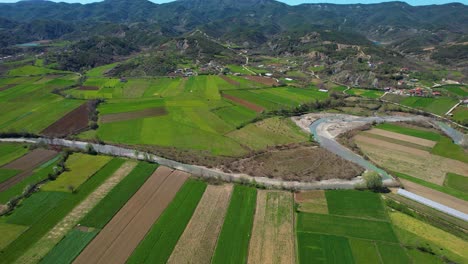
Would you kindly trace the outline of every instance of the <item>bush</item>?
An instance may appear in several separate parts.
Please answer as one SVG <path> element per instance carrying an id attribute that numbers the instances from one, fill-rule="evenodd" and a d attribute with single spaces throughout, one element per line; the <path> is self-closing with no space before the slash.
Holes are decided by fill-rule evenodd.
<path id="1" fill-rule="evenodd" d="M 376 172 L 374 171 L 369 171 L 365 173 L 364 173 L 363 177 L 367 188 L 375 191 L 379 191 L 383 188 L 383 184 L 381 176 Z"/>

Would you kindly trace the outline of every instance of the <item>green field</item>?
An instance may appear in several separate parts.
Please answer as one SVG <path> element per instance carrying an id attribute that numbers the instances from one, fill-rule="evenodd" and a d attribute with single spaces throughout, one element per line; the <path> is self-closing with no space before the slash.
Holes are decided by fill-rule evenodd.
<path id="1" fill-rule="evenodd" d="M 34 66 L 30 65 L 26 65 L 9 71 L 8 74 L 10 76 L 29 76 L 40 75 L 58 73 L 67 73 L 63 71 L 54 70 L 42 67 Z"/>
<path id="2" fill-rule="evenodd" d="M 48 178 L 48 174 L 54 172 L 54 168 L 57 164 L 59 156 L 42 165 L 34 171 L 32 175 L 24 179 L 18 183 L 7 190 L 0 193 L 0 204 L 5 204 L 13 197 L 21 195 L 26 187 L 31 184 L 34 184 Z"/>
<path id="3" fill-rule="evenodd" d="M 411 263 L 404 249 L 398 244 L 392 244 L 379 242 L 377 245 L 379 253 L 382 259 L 384 264 L 389 264 L 398 263 L 400 264 Z"/>
<path id="4" fill-rule="evenodd" d="M 17 225 L 0 222 L 0 235 L 1 233 L 0 240 L 0 251 L 4 249 L 7 246 L 25 231 L 28 228 L 25 226 Z"/>
<path id="5" fill-rule="evenodd" d="M 3 113 L 0 116 L 0 132 L 26 132 L 39 133 L 67 113 L 81 105 L 82 101 L 67 99 L 52 93 L 53 89 L 67 87 L 70 81 L 60 78 L 54 79 L 35 77 L 23 77 L 19 78 L 6 78 L 3 82 L 19 83 L 15 87 L 5 90 L 0 93 L 0 111 Z"/>
<path id="6" fill-rule="evenodd" d="M 16 175 L 20 172 L 20 170 L 16 170 L 6 169 L 0 168 L 0 183 L 1 183 L 7 180 Z"/>
<path id="7" fill-rule="evenodd" d="M 459 106 L 452 112 L 453 116 L 453 120 L 463 125 L 467 125 L 468 123 L 468 107 L 461 107 Z"/>
<path id="8" fill-rule="evenodd" d="M 357 239 L 349 239 L 349 243 L 351 247 L 355 263 L 372 264 L 381 262 L 380 259 L 379 253 L 375 243 L 372 241 Z"/>
<path id="9" fill-rule="evenodd" d="M 81 252 L 92 239 L 97 235 L 98 231 L 96 230 L 86 232 L 74 229 L 68 233 L 64 239 L 58 244 L 41 260 L 40 264 L 51 264 L 58 263 L 67 264 L 72 262 Z"/>
<path id="10" fill-rule="evenodd" d="M 238 264 L 247 262 L 249 243 L 252 230 L 256 201 L 256 189 L 237 185 L 234 188 L 231 199 L 221 232 L 219 236 L 212 263 L 232 263 Z"/>
<path id="11" fill-rule="evenodd" d="M 447 173 L 444 183 L 444 186 L 457 190 L 465 194 L 465 200 L 467 200 L 468 202 L 468 177 L 452 173 Z"/>
<path id="12" fill-rule="evenodd" d="M 432 154 L 438 155 L 444 157 L 461 161 L 467 163 L 468 163 L 468 153 L 461 146 L 454 144 L 452 140 L 451 139 L 446 137 L 442 137 L 434 147 L 432 150 Z"/>
<path id="13" fill-rule="evenodd" d="M 0 166 L 2 166 L 22 156 L 28 152 L 28 145 L 24 144 L 10 143 L 0 143 Z"/>
<path id="14" fill-rule="evenodd" d="M 12 263 L 21 256 L 21 254 L 27 250 L 32 246 L 62 219 L 74 208 L 90 194 L 96 190 L 100 185 L 118 169 L 118 167 L 111 169 L 110 162 L 107 165 L 79 187 L 75 193 L 71 194 L 58 205 L 55 209 L 50 211 L 42 217 L 36 221 L 36 223 L 29 228 L 3 250 L 0 253 L 0 263 L 3 263 L 7 264 Z"/>
<path id="15" fill-rule="evenodd" d="M 442 186 L 429 182 L 423 180 L 412 176 L 397 172 L 393 172 L 391 173 L 400 178 L 408 180 L 418 184 L 453 196 L 464 200 L 468 201 L 468 195 L 465 188 L 465 190 L 462 189 L 466 187 L 467 178 L 462 176 L 452 176 L 457 174 L 447 173 L 446 180 L 445 178 L 444 186 Z"/>
<path id="16" fill-rule="evenodd" d="M 53 210 L 65 199 L 70 195 L 62 192 L 45 192 L 41 191 L 34 194 L 30 197 L 26 199 L 14 210 L 12 214 L 7 217 L 6 222 L 19 225 L 30 226 L 36 223 L 41 218 L 49 213 Z"/>
<path id="17" fill-rule="evenodd" d="M 441 139 L 442 135 L 438 133 L 424 130 L 420 129 L 412 128 L 401 126 L 396 123 L 384 123 L 376 126 L 376 129 L 377 128 L 393 132 L 402 134 L 421 138 L 434 141 L 438 141 Z"/>
<path id="18" fill-rule="evenodd" d="M 65 164 L 68 170 L 61 175 L 54 181 L 48 183 L 41 187 L 42 190 L 47 191 L 54 191 L 71 192 L 77 188 L 90 177 L 99 170 L 107 163 L 112 159 L 110 157 L 102 156 L 95 156 L 77 153 L 70 156 Z M 121 159 L 113 162 L 121 165 Z"/>
<path id="19" fill-rule="evenodd" d="M 398 242 L 398 241 L 393 231 L 390 223 L 381 221 L 375 221 L 364 219 L 344 217 L 340 216 L 305 213 L 297 213 L 297 228 L 298 232 L 318 233 L 357 238 L 374 240 L 377 241 Z"/>
<path id="20" fill-rule="evenodd" d="M 329 214 L 347 216 L 375 219 L 380 219 L 384 220 L 387 219 L 385 210 L 382 202 L 379 196 L 380 195 L 370 191 L 341 190 L 339 191 L 329 191 L 325 192 L 327 201 Z"/>
<path id="21" fill-rule="evenodd" d="M 350 95 L 355 95 L 369 98 L 376 99 L 381 97 L 384 93 L 383 91 L 379 90 L 361 89 L 355 88 L 353 88 L 345 92 Z"/>
<path id="22" fill-rule="evenodd" d="M 93 77 L 104 77 L 105 72 L 106 72 L 112 69 L 117 66 L 117 63 L 113 63 L 113 64 L 104 65 L 99 67 L 94 68 L 86 72 L 86 76 Z"/>
<path id="23" fill-rule="evenodd" d="M 416 97 L 405 97 L 400 103 L 407 106 L 423 110 L 434 113 L 438 115 L 443 115 L 454 106 L 458 103 L 458 100 L 453 98 L 447 97 L 432 98 Z"/>
<path id="24" fill-rule="evenodd" d="M 117 185 L 109 192 L 107 196 L 103 199 L 80 221 L 80 225 L 88 227 L 98 228 L 102 229 L 112 218 L 138 190 L 157 168 L 158 165 L 144 162 L 140 162 L 132 171 L 129 175 L 128 175 Z"/>
<path id="25" fill-rule="evenodd" d="M 347 238 L 338 236 L 318 234 L 306 233 L 301 232 L 297 234 L 298 248 L 298 255 L 299 263 L 325 263 L 323 264 L 332 263 L 354 263 L 352 251 Z"/>
<path id="26" fill-rule="evenodd" d="M 240 106 L 228 106 L 226 107 L 220 108 L 212 111 L 214 112 L 214 113 L 227 123 L 235 127 L 237 127 L 241 125 L 251 121 L 252 120 L 257 116 L 256 112 L 244 107 Z"/>
<path id="27" fill-rule="evenodd" d="M 139 245 L 128 260 L 127 263 L 139 263 L 166 263 L 170 256 L 178 240 L 184 231 L 206 188 L 206 183 L 199 181 L 189 179 L 181 188 L 175 197 Z"/>
<path id="28" fill-rule="evenodd" d="M 250 124 L 240 129 L 227 134 L 227 136 L 245 145 L 254 150 L 264 149 L 266 147 L 291 143 L 305 142 L 309 139 L 307 135 L 288 118 L 276 117 L 272 118 L 269 118 L 253 124 Z"/>

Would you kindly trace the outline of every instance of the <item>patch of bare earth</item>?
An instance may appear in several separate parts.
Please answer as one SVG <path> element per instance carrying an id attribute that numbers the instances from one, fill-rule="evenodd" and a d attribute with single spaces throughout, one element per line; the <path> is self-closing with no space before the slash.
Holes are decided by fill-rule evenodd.
<path id="1" fill-rule="evenodd" d="M 275 79 L 267 77 L 259 76 L 245 76 L 244 78 L 248 80 L 263 84 L 269 86 L 273 86 L 278 85 L 278 83 Z"/>
<path id="2" fill-rule="evenodd" d="M 388 131 L 374 128 L 366 132 L 372 134 L 386 137 L 399 140 L 408 142 L 431 148 L 435 146 L 437 142 L 420 138 L 401 134 Z"/>
<path id="3" fill-rule="evenodd" d="M 363 153 L 373 162 L 389 170 L 399 172 L 431 182 L 442 186 L 447 173 L 451 172 L 462 175 L 468 175 L 468 165 L 462 162 L 434 155 L 426 151 L 395 144 L 380 140 L 359 135 L 355 138 L 355 142 Z"/>
<path id="4" fill-rule="evenodd" d="M 128 112 L 104 115 L 100 117 L 100 122 L 103 123 L 108 123 L 122 121 L 130 120 L 135 119 L 147 117 L 152 117 L 166 115 L 167 113 L 166 109 L 163 107 L 157 107 L 155 108 L 151 108 L 140 111 Z"/>
<path id="5" fill-rule="evenodd" d="M 7 90 L 17 85 L 18 84 L 9 84 L 7 85 L 6 85 L 2 87 L 0 87 L 0 92 L 3 91 Z"/>
<path id="6" fill-rule="evenodd" d="M 260 153 L 251 157 L 232 162 L 224 166 L 224 169 L 230 171 L 237 173 L 244 173 L 252 176 L 273 178 L 287 180 L 292 180 L 309 182 L 332 179 L 351 179 L 362 174 L 364 170 L 359 166 L 336 155 L 322 148 L 314 146 L 295 145 L 291 145 L 281 149 L 271 149 Z"/>
<path id="7" fill-rule="evenodd" d="M 468 202 L 454 197 L 450 195 L 437 191 L 403 179 L 400 180 L 407 191 L 411 192 L 429 199 L 462 212 L 468 215 Z"/>
<path id="8" fill-rule="evenodd" d="M 91 114 L 94 110 L 91 102 L 87 102 L 70 112 L 54 123 L 42 131 L 41 134 L 46 136 L 53 137 L 63 137 L 67 135 L 76 133 L 82 131 L 88 127 L 90 113 Z"/>
<path id="9" fill-rule="evenodd" d="M 18 159 L 17 159 L 2 167 L 2 168 L 16 170 L 20 170 L 21 172 L 15 176 L 1 183 L 0 184 L 0 192 L 4 191 L 10 188 L 31 175 L 32 175 L 34 169 L 38 166 L 53 158 L 57 153 L 56 151 L 43 149 L 35 149 L 27 154 Z"/>
<path id="10" fill-rule="evenodd" d="M 209 263 L 212 257 L 228 206 L 232 190 L 232 185 L 225 185 L 219 186 L 209 185 L 206 190 L 198 206 L 184 232 L 178 242 L 168 262 L 169 264 L 188 263 Z"/>
<path id="11" fill-rule="evenodd" d="M 220 75 L 220 79 L 221 77 L 222 79 L 230 84 L 237 86 L 241 85 L 240 84 L 240 83 L 232 79 L 227 76 L 224 75 Z"/>
<path id="12" fill-rule="evenodd" d="M 117 171 L 75 208 L 60 222 L 38 241 L 34 246 L 30 248 L 18 259 L 17 263 L 36 263 L 40 261 L 70 230 L 74 228 L 83 217 L 92 210 L 95 205 L 100 201 L 123 179 L 131 172 L 136 165 L 136 163 L 132 161 L 128 161 L 121 166 Z"/>
<path id="13" fill-rule="evenodd" d="M 222 94 L 223 97 L 232 101 L 256 112 L 260 113 L 264 111 L 265 109 L 262 107 L 248 101 L 231 95 L 226 94 Z"/>
<path id="14" fill-rule="evenodd" d="M 302 212 L 315 213 L 324 214 L 328 214 L 328 208 L 324 190 L 317 190 L 315 191 L 308 191 L 295 193 L 294 197 L 297 204 L 299 204 L 298 210 Z"/>
<path id="15" fill-rule="evenodd" d="M 292 194 L 288 192 L 271 191 L 259 190 L 257 196 L 257 200 L 255 217 L 249 249 L 248 263 L 294 263 L 295 259 L 293 207 L 293 201 Z"/>
<path id="16" fill-rule="evenodd" d="M 121 264 L 125 263 L 135 249 L 174 197 L 189 176 L 189 174 L 179 171 L 173 171 L 166 167 L 160 166 L 137 192 L 113 218 L 77 258 L 73 263 L 104 263 Z"/>

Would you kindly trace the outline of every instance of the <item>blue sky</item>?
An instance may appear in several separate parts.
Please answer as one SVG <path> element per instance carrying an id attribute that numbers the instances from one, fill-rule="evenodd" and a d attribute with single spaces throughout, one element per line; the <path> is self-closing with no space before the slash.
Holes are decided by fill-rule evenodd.
<path id="1" fill-rule="evenodd" d="M 376 0 L 278 0 L 287 3 L 293 5 L 304 3 L 327 3 L 342 4 L 361 3 L 365 4 L 370 3 L 389 2 L 388 1 Z M 453 2 L 459 2 L 464 4 L 468 4 L 468 0 L 407 0 L 404 1 L 412 5 L 420 5 L 441 4 Z M 71 2 L 75 3 L 78 2 L 83 3 L 98 2 L 95 0 L 56 0 L 56 2 Z M 159 3 L 171 2 L 171 0 L 150 0 L 154 2 Z M 0 2 L 16 2 L 19 0 L 0 0 Z"/>

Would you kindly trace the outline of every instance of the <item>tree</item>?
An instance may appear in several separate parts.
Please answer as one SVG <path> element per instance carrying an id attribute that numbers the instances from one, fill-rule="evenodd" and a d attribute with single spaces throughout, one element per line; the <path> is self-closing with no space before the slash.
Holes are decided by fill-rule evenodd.
<path id="1" fill-rule="evenodd" d="M 367 171 L 363 176 L 365 183 L 365 184 L 367 188 L 372 190 L 377 191 L 381 190 L 383 186 L 383 182 L 381 177 L 377 172 L 373 171 Z"/>

